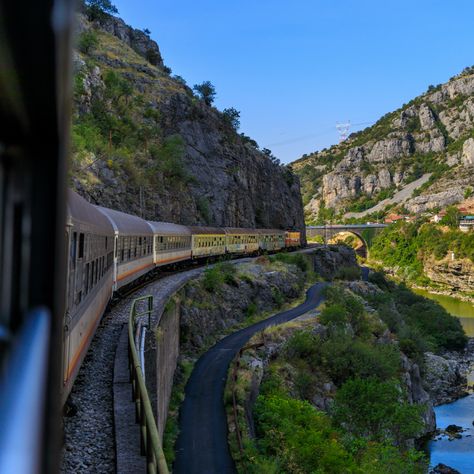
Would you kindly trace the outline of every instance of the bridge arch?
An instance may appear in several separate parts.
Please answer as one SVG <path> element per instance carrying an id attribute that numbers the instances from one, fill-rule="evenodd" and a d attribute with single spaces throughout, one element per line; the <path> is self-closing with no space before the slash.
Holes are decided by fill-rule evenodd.
<path id="1" fill-rule="evenodd" d="M 317 236 L 321 236 L 326 244 L 331 239 L 338 234 L 347 232 L 356 236 L 363 244 L 365 248 L 365 255 L 366 257 L 372 244 L 373 238 L 387 226 L 386 224 L 368 223 L 366 224 L 333 224 L 313 226 L 307 226 L 306 233 L 308 239 Z"/>
<path id="2" fill-rule="evenodd" d="M 335 233 L 324 242 L 327 243 L 335 243 L 339 241 L 354 248 L 355 253 L 361 257 L 367 258 L 368 254 L 368 245 L 366 241 L 363 236 L 359 232 L 351 230 L 340 230 L 339 232 Z M 352 242 L 345 242 L 348 236 L 354 236 L 360 244 L 359 246 L 352 245 Z M 346 237 L 345 239 L 337 238 L 339 237 Z"/>

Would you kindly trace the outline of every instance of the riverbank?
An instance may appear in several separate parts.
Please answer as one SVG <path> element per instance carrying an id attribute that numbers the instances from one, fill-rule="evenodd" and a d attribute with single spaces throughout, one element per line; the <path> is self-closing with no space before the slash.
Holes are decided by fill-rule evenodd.
<path id="1" fill-rule="evenodd" d="M 374 270 L 379 269 L 399 283 L 403 282 L 412 289 L 425 291 L 432 294 L 445 296 L 458 299 L 458 300 L 469 303 L 474 305 L 474 293 L 471 295 L 434 282 L 431 283 L 437 286 L 427 285 L 423 285 L 409 281 L 411 279 L 400 276 L 400 269 L 385 266 L 379 261 L 372 260 L 365 263 Z"/>
<path id="2" fill-rule="evenodd" d="M 469 303 L 474 305 L 474 297 L 458 291 L 452 289 L 446 288 L 445 289 L 441 288 L 434 288 L 431 286 L 426 286 L 414 284 L 411 284 L 410 287 L 415 290 L 421 290 L 432 294 L 451 297 L 461 301 Z"/>

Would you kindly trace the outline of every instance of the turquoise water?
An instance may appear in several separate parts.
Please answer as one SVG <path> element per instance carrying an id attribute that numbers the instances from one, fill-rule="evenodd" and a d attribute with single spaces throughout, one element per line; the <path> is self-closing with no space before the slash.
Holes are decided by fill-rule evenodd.
<path id="1" fill-rule="evenodd" d="M 458 470 L 463 474 L 474 474 L 474 428 L 473 424 L 474 416 L 474 393 L 466 397 L 458 400 L 452 403 L 435 407 L 436 418 L 438 428 L 444 429 L 451 424 L 455 424 L 462 427 L 468 431 L 461 433 L 463 438 L 450 441 L 448 437 L 443 436 L 441 440 L 434 440 L 429 442 L 430 458 L 430 462 L 433 467 L 440 462 Z"/>
<path id="2" fill-rule="evenodd" d="M 437 428 L 444 429 L 451 424 L 462 426 L 466 431 L 462 433 L 462 438 L 449 441 L 449 437 L 445 436 L 429 442 L 430 463 L 434 468 L 439 462 L 456 469 L 463 474 L 474 474 L 474 394 L 451 403 L 435 407 Z M 459 318 L 468 336 L 474 337 L 474 305 L 449 296 L 432 294 L 423 290 L 414 290 L 415 292 L 438 302 L 451 314 Z M 473 380 L 474 370 L 469 378 Z"/>

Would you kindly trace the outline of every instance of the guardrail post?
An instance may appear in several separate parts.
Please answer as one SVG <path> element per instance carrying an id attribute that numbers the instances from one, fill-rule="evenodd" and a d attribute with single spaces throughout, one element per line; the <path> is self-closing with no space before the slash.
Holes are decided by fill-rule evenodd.
<path id="1" fill-rule="evenodd" d="M 153 296 L 149 295 L 133 300 L 129 321 L 129 360 L 130 376 L 132 383 L 133 398 L 135 402 L 136 410 L 136 420 L 140 425 L 140 442 L 141 454 L 146 456 L 147 464 L 147 472 L 155 474 L 169 474 L 168 470 L 151 405 L 145 383 L 135 343 L 136 319 L 142 316 L 148 316 L 148 327 L 151 328 L 151 316 L 153 309 Z M 147 301 L 147 308 L 144 312 L 138 313 L 136 307 L 138 302 Z"/>

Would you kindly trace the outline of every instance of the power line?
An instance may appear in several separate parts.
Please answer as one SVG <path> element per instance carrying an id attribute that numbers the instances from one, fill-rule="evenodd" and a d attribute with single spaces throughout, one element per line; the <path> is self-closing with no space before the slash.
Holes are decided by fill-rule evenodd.
<path id="1" fill-rule="evenodd" d="M 284 141 L 278 142 L 273 143 L 268 145 L 268 147 L 275 147 L 282 146 L 310 139 L 315 138 L 333 133 L 334 129 L 332 126 L 318 133 L 310 134 L 292 138 Z M 352 127 L 367 125 L 371 125 L 375 123 L 373 120 L 369 122 L 363 122 L 359 123 L 351 124 Z"/>

